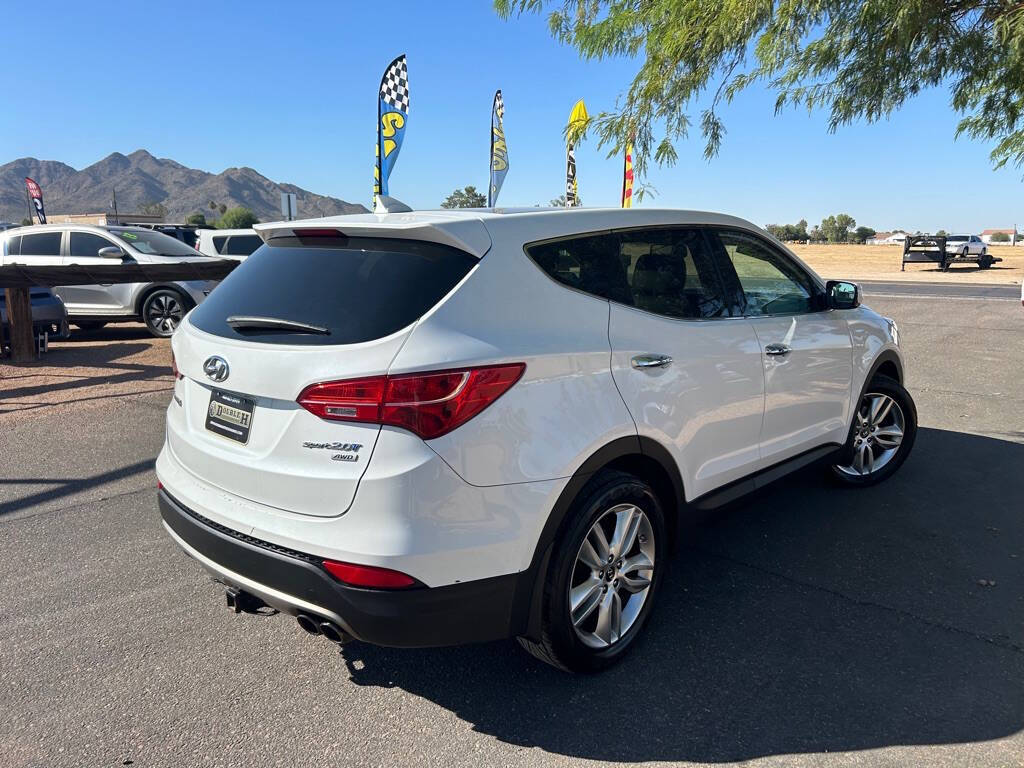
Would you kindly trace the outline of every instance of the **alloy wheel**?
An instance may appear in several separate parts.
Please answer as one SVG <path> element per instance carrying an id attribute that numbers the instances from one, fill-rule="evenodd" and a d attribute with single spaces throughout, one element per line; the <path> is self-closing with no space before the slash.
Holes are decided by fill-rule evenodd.
<path id="1" fill-rule="evenodd" d="M 587 646 L 596 649 L 608 648 L 620 640 L 636 622 L 650 591 L 654 573 L 655 544 L 653 528 L 646 514 L 634 504 L 619 504 L 607 510 L 595 521 L 580 546 L 570 579 L 568 601 L 571 622 L 577 637 Z"/>
<path id="2" fill-rule="evenodd" d="M 838 470 L 847 475 L 863 477 L 879 471 L 892 461 L 896 455 L 902 443 L 906 426 L 904 414 L 896 400 L 888 395 L 877 393 L 869 393 L 863 397 L 857 412 L 853 432 L 853 459 L 848 465 L 837 465 Z"/>
<path id="3" fill-rule="evenodd" d="M 156 331 L 168 335 L 174 332 L 184 315 L 184 311 L 180 302 L 172 295 L 168 293 L 161 293 L 152 298 L 148 304 L 146 319 L 150 327 Z"/>

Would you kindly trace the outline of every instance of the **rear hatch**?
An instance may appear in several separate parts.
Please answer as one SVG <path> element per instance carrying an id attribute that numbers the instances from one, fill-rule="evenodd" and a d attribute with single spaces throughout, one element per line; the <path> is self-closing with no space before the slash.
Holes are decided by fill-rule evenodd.
<path id="1" fill-rule="evenodd" d="M 449 245 L 397 238 L 335 236 L 323 229 L 317 235 L 274 237 L 241 264 L 188 318 L 171 342 L 182 379 L 175 388 L 181 404 L 172 403 L 168 413 L 168 445 L 183 467 L 208 484 L 249 500 L 305 515 L 336 516 L 346 512 L 369 462 L 380 430 L 379 425 L 323 420 L 298 404 L 297 397 L 311 384 L 385 374 L 416 321 L 450 293 L 478 262 L 474 257 Z"/>

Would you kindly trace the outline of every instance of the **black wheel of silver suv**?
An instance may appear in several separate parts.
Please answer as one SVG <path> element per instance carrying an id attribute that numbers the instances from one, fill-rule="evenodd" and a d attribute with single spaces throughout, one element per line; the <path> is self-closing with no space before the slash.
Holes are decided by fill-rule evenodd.
<path id="1" fill-rule="evenodd" d="M 861 486 L 871 485 L 886 479 L 896 471 L 909 454 L 916 437 L 917 427 L 916 407 L 909 393 L 899 382 L 884 376 L 877 376 L 866 389 L 858 404 L 848 439 L 840 458 L 832 467 L 833 475 L 845 484 Z"/>
<path id="2" fill-rule="evenodd" d="M 633 475 L 617 471 L 603 471 L 580 494 L 569 513 L 564 531 L 555 546 L 544 587 L 541 642 L 519 638 L 524 648 L 542 660 L 570 672 L 594 672 L 618 662 L 633 643 L 648 618 L 665 567 L 668 545 L 663 509 L 650 486 Z"/>

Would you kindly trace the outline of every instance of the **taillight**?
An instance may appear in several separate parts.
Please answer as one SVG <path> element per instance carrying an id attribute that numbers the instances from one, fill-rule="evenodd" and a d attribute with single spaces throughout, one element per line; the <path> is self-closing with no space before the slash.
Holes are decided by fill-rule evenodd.
<path id="1" fill-rule="evenodd" d="M 524 362 L 502 365 L 336 381 L 310 385 L 299 396 L 298 403 L 315 415 L 332 420 L 376 423 L 404 428 L 425 439 L 440 437 L 474 417 L 496 400 L 517 382 L 525 370 Z"/>
<path id="2" fill-rule="evenodd" d="M 383 589 L 399 589 L 413 586 L 417 583 L 415 579 L 403 573 L 385 568 L 325 560 L 323 564 L 325 569 L 333 576 L 341 582 L 354 586 Z"/>
<path id="3" fill-rule="evenodd" d="M 172 348 L 171 353 L 171 363 L 172 373 L 175 379 L 178 380 L 183 378 L 183 374 L 181 374 L 177 367 L 175 357 Z"/>

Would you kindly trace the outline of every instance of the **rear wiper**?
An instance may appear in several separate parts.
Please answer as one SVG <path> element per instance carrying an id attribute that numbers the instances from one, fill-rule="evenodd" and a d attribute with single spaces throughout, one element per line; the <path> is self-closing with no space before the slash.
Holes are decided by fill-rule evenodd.
<path id="1" fill-rule="evenodd" d="M 230 316 L 225 320 L 234 330 L 276 330 L 325 335 L 330 335 L 328 328 L 291 320 L 260 316 Z"/>

